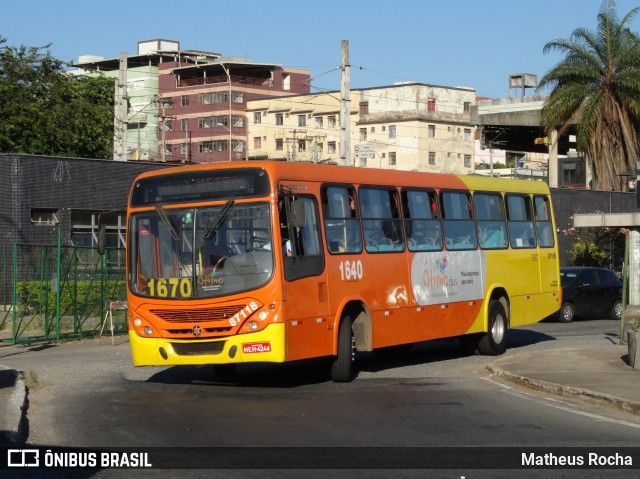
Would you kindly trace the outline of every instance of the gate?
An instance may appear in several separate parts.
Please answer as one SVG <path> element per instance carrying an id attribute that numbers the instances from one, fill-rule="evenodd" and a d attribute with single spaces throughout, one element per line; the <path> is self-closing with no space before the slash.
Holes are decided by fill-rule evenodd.
<path id="1" fill-rule="evenodd" d="M 62 246 L 58 235 L 58 245 L 32 245 L 16 243 L 12 245 L 3 245 L 0 285 L 3 304 L 0 313 L 0 342 L 31 342 L 97 336 L 106 317 L 108 301 L 126 300 L 125 283 L 125 254 L 123 249 L 108 249 L 104 255 L 99 255 L 94 247 Z M 122 333 L 127 331 L 126 310 L 114 310 L 111 315 L 115 332 Z"/>

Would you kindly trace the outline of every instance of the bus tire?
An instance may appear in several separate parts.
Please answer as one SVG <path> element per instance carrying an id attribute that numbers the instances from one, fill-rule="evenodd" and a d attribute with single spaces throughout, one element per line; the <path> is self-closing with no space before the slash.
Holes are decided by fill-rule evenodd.
<path id="1" fill-rule="evenodd" d="M 493 300 L 489 303 L 488 320 L 488 332 L 482 335 L 478 343 L 479 352 L 484 355 L 501 355 L 506 351 L 508 324 L 507 315 L 503 303 L 499 300 Z"/>
<path id="2" fill-rule="evenodd" d="M 354 338 L 352 330 L 352 320 L 350 315 L 345 315 L 340 324 L 338 335 L 337 356 L 334 358 L 331 369 L 331 379 L 335 382 L 350 382 L 353 378 L 353 364 L 355 348 L 354 347 Z"/>

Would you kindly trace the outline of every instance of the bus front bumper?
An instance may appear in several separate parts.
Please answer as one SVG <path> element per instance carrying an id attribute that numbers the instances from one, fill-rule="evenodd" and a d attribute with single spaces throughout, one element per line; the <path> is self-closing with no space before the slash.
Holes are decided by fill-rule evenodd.
<path id="1" fill-rule="evenodd" d="M 129 330 L 129 336 L 134 366 L 194 365 L 203 364 L 220 364 L 262 362 L 284 362 L 286 358 L 285 341 L 285 326 L 281 323 L 275 323 L 269 325 L 261 331 L 211 340 L 180 340 L 161 338 L 146 338 L 138 336 L 133 330 Z"/>

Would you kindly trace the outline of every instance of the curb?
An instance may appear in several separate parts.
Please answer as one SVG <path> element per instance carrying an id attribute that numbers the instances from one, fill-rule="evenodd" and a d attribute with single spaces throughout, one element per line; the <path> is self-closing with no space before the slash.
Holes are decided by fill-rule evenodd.
<path id="1" fill-rule="evenodd" d="M 4 408 L 4 416 L 1 427 L 3 435 L 0 439 L 0 443 L 7 443 L 10 445 L 19 445 L 24 443 L 26 432 L 25 421 L 27 393 L 22 374 L 14 369 L 6 369 L 9 373 L 13 374 L 15 378 L 11 393 Z"/>
<path id="2" fill-rule="evenodd" d="M 636 415 L 640 415 L 640 403 L 635 402 L 623 399 L 613 396 L 581 388 L 553 383 L 546 381 L 534 379 L 514 374 L 496 367 L 494 363 L 486 367 L 490 373 L 535 390 L 544 391 L 560 396 L 574 398 L 587 401 L 601 405 L 605 405 L 617 408 Z"/>

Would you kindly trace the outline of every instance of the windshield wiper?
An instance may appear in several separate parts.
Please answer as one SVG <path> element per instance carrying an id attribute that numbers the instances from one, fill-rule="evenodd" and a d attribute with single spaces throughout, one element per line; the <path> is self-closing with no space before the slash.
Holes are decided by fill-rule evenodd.
<path id="1" fill-rule="evenodd" d="M 233 200 L 228 200 L 223 207 L 216 217 L 212 224 L 208 227 L 204 234 L 203 238 L 206 240 L 210 240 L 215 234 L 225 220 L 230 210 L 236 202 Z"/>
<path id="2" fill-rule="evenodd" d="M 155 208 L 158 215 L 162 221 L 169 231 L 172 237 L 175 241 L 179 241 L 180 236 L 178 231 L 173 223 L 162 206 L 157 204 Z"/>

